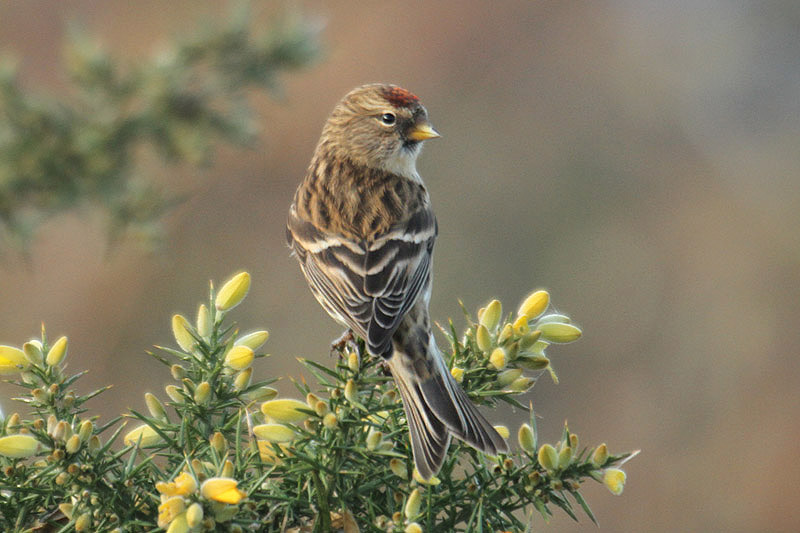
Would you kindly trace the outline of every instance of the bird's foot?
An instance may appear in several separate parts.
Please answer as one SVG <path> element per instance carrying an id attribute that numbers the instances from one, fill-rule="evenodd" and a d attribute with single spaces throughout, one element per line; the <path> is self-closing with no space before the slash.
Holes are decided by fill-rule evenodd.
<path id="1" fill-rule="evenodd" d="M 348 345 L 353 345 L 351 346 L 356 347 L 355 337 L 353 332 L 351 329 L 347 329 L 342 335 L 331 343 L 331 355 L 337 354 L 342 355 L 346 354 L 346 349 Z"/>

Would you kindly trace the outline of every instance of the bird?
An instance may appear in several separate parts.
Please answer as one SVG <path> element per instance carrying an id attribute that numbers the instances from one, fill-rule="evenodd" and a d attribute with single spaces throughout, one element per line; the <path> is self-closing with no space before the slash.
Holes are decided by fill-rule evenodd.
<path id="1" fill-rule="evenodd" d="M 424 141 L 440 137 L 429 121 L 427 110 L 416 95 L 398 85 L 377 83 L 360 86 L 347 93 L 335 106 L 327 120 L 304 177 L 296 191 L 289 212 L 286 231 L 287 241 L 315 298 L 334 320 L 365 341 L 368 352 L 386 363 L 398 390 L 405 412 L 416 470 L 426 480 L 440 472 L 453 436 L 492 457 L 508 450 L 506 442 L 475 406 L 451 374 L 433 336 L 429 307 L 432 285 L 432 253 L 439 229 L 428 191 L 415 166 Z"/>

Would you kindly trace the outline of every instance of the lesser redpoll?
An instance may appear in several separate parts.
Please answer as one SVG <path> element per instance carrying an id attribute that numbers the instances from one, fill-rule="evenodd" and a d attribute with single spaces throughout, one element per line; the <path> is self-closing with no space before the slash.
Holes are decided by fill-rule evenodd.
<path id="1" fill-rule="evenodd" d="M 428 120 L 427 112 L 415 95 L 395 85 L 373 84 L 354 89 L 339 102 L 328 119 L 304 179 L 293 198 L 287 225 L 287 240 L 317 300 L 334 319 L 365 340 L 369 352 L 386 360 L 401 396 L 409 426 L 411 444 L 417 470 L 426 480 L 440 471 L 452 435 L 492 456 L 507 450 L 506 443 L 473 404 L 452 377 L 433 337 L 428 307 L 431 293 L 431 262 L 437 227 L 428 192 L 415 168 L 422 142 L 439 136 Z"/>

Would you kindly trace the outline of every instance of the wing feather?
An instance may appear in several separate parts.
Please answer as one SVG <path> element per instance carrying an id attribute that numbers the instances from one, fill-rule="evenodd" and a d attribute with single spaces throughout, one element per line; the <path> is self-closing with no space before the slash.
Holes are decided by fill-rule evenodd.
<path id="1" fill-rule="evenodd" d="M 297 257 L 316 298 L 331 316 L 367 340 L 370 353 L 388 357 L 392 351 L 391 338 L 405 315 L 427 287 L 430 279 L 433 247 L 437 231 L 436 218 L 426 203 L 406 221 L 394 226 L 386 233 L 371 241 L 359 241 L 321 231 L 309 222 L 299 217 L 293 208 L 287 224 L 287 241 Z"/>

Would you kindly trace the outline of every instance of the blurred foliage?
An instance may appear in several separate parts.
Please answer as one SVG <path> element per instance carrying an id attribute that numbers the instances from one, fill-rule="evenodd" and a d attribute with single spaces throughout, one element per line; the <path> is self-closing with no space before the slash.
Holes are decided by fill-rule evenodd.
<path id="1" fill-rule="evenodd" d="M 436 478 L 422 479 L 414 468 L 404 411 L 391 378 L 378 358 L 367 357 L 362 339 L 336 348 L 339 356 L 331 367 L 305 360 L 300 361 L 314 378 L 313 387 L 304 379 L 294 382 L 303 399 L 278 398 L 271 379 L 254 380 L 252 362 L 268 355 L 261 350 L 269 335 L 263 330 L 242 335 L 226 315 L 244 300 L 250 286 L 250 275 L 242 271 L 209 295 L 208 304 L 200 304 L 194 324 L 180 314 L 173 317 L 172 326 L 177 348 L 160 347 L 151 355 L 167 366 L 175 382 L 165 386 L 166 402 L 149 392 L 143 396 L 147 410 L 130 412 L 135 427 L 126 429 L 121 450 L 116 443 L 124 428 L 116 419 L 102 425 L 83 405 L 103 389 L 82 396 L 71 388 L 80 375 L 65 375 L 66 336 L 50 343 L 44 334 L 20 347 L 0 346 L 0 373 L 17 376 L 9 380 L 26 391 L 17 400 L 29 405 L 30 416 L 13 413 L 0 422 L 0 527 L 7 531 L 153 531 L 160 527 L 171 533 L 210 531 L 240 532 L 245 531 L 318 532 L 529 531 L 533 512 L 549 519 L 555 506 L 577 521 L 579 509 L 596 520 L 581 493 L 581 484 L 592 479 L 605 484 L 614 495 L 622 493 L 626 476 L 618 467 L 634 454 L 611 454 L 605 444 L 583 448 L 566 424 L 556 444 L 540 443 L 534 413 L 515 398 L 532 387 L 538 374 L 551 367 L 545 351 L 552 343 L 572 342 L 582 334 L 565 315 L 548 313 L 549 294 L 539 290 L 527 298 L 516 314 L 503 319 L 501 302 L 494 300 L 469 321 L 465 334 L 458 336 L 451 321 L 449 330 L 451 371 L 475 404 L 494 407 L 500 400 L 530 411 L 530 418 L 516 431 L 518 450 L 492 458 L 456 441 Z M 496 426 L 501 435 L 509 437 L 509 428 Z"/>
<path id="2" fill-rule="evenodd" d="M 278 17 L 264 33 L 252 32 L 250 10 L 243 5 L 233 13 L 227 23 L 209 23 L 191 39 L 169 45 L 164 51 L 138 65 L 123 66 L 83 31 L 72 27 L 65 53 L 65 67 L 73 88 L 69 102 L 28 91 L 19 82 L 13 62 L 6 59 L 0 66 L 0 225 L 7 240 L 24 248 L 42 221 L 66 210 L 87 206 L 101 210 L 108 218 L 109 237 L 113 241 L 132 231 L 157 237 L 159 216 L 179 199 L 175 193 L 166 192 L 150 179 L 145 178 L 137 165 L 143 145 L 156 151 L 166 164 L 188 163 L 192 165 L 208 165 L 215 145 L 221 142 L 244 144 L 253 138 L 258 126 L 247 100 L 248 89 L 278 91 L 278 75 L 309 64 L 319 55 L 318 24 L 295 14 Z"/>

